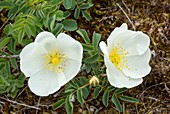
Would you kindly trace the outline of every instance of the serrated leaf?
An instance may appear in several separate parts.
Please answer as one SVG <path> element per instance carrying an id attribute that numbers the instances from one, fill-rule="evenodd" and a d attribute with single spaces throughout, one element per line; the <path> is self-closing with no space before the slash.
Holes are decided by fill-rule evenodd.
<path id="1" fill-rule="evenodd" d="M 84 52 L 85 51 L 93 51 L 94 49 L 93 50 L 94 47 L 90 45 L 82 44 Z"/>
<path id="2" fill-rule="evenodd" d="M 67 9 L 71 9 L 72 5 L 72 0 L 63 0 L 63 4 L 66 10 Z"/>
<path id="3" fill-rule="evenodd" d="M 99 56 L 97 53 L 85 59 L 84 62 L 88 63 L 92 63 L 96 62 Z"/>
<path id="4" fill-rule="evenodd" d="M 98 48 L 98 44 L 101 38 L 101 35 L 99 33 L 95 33 L 94 31 L 93 35 L 93 39 L 92 42 L 93 46 L 97 49 Z"/>
<path id="5" fill-rule="evenodd" d="M 108 105 L 109 95 L 109 91 L 106 90 L 103 95 L 102 100 L 105 107 L 109 106 Z"/>
<path id="6" fill-rule="evenodd" d="M 92 18 L 89 13 L 86 12 L 88 11 L 82 11 L 82 14 L 84 18 L 85 16 L 86 20 L 90 21 Z"/>
<path id="7" fill-rule="evenodd" d="M 78 102 L 82 104 L 83 102 L 84 104 L 84 101 L 82 93 L 82 89 L 78 89 L 77 92 L 77 98 Z"/>
<path id="8" fill-rule="evenodd" d="M 115 95 L 112 95 L 112 101 L 116 107 L 116 109 L 120 112 L 122 112 L 122 107 L 120 103 Z"/>
<path id="9" fill-rule="evenodd" d="M 10 37 L 4 37 L 0 42 L 0 50 L 4 48 L 10 41 L 12 38 Z"/>
<path id="10" fill-rule="evenodd" d="M 119 88 L 114 91 L 115 94 L 119 94 L 124 92 L 128 90 L 127 88 Z"/>
<path id="11" fill-rule="evenodd" d="M 88 44 L 90 43 L 90 40 L 86 31 L 87 30 L 82 29 L 75 31 L 83 38 L 87 45 Z"/>
<path id="12" fill-rule="evenodd" d="M 55 27 L 52 31 L 52 33 L 56 36 L 61 32 L 64 26 L 62 25 L 64 24 L 58 23 L 57 23 Z"/>
<path id="13" fill-rule="evenodd" d="M 59 100 L 52 106 L 53 110 L 55 110 L 59 108 L 65 103 L 65 99 L 61 99 Z"/>
<path id="14" fill-rule="evenodd" d="M 93 6 L 93 5 L 94 4 L 84 3 L 80 5 L 80 9 L 87 9 Z"/>
<path id="15" fill-rule="evenodd" d="M 80 12 L 80 8 L 78 7 L 76 7 L 74 14 L 74 18 L 77 19 L 79 18 Z"/>
<path id="16" fill-rule="evenodd" d="M 97 98 L 100 93 L 102 90 L 102 88 L 100 87 L 96 87 L 94 90 L 94 98 Z"/>
<path id="17" fill-rule="evenodd" d="M 120 95 L 122 96 L 118 97 L 122 100 L 129 102 L 133 102 L 131 103 L 135 102 L 139 102 L 139 100 L 135 98 L 127 96 Z"/>
<path id="18" fill-rule="evenodd" d="M 65 101 L 66 110 L 67 114 L 72 114 L 73 112 L 73 104 L 70 100 L 72 96 L 70 95 L 66 97 L 66 103 Z"/>
<path id="19" fill-rule="evenodd" d="M 77 22 L 75 20 L 67 19 L 66 21 L 66 19 L 61 23 L 64 25 L 64 29 L 68 31 L 75 31 L 77 28 Z"/>

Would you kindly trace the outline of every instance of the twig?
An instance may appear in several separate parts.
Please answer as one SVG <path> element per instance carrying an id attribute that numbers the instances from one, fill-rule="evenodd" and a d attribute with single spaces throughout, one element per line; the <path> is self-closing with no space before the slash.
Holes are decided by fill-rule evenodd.
<path id="1" fill-rule="evenodd" d="M 120 3 L 116 3 L 116 4 L 121 10 L 127 18 L 131 24 L 134 30 L 136 30 L 135 26 L 134 25 L 126 13 L 123 9 L 119 4 Z"/>
<path id="2" fill-rule="evenodd" d="M 16 99 L 24 92 L 22 91 L 26 91 L 24 90 L 29 86 L 27 86 L 23 89 L 22 90 L 17 96 Z"/>
<path id="3" fill-rule="evenodd" d="M 24 104 L 14 101 L 12 101 L 12 100 L 1 97 L 0 98 L 1 99 L 2 99 L 15 104 L 23 106 L 34 109 L 40 110 L 40 108 L 33 106 L 29 106 L 31 105 Z"/>
<path id="4" fill-rule="evenodd" d="M 1 55 L 0 58 L 8 58 L 6 59 L 14 58 L 18 58 L 20 56 L 18 55 L 10 55 L 12 56 Z"/>
<path id="5" fill-rule="evenodd" d="M 0 28 L 0 32 L 1 30 L 7 23 L 12 16 L 10 16 L 4 23 Z"/>
<path id="6" fill-rule="evenodd" d="M 40 96 L 37 104 L 37 106 L 38 108 L 41 100 L 41 97 Z M 36 110 L 36 114 L 38 114 L 38 110 Z"/>

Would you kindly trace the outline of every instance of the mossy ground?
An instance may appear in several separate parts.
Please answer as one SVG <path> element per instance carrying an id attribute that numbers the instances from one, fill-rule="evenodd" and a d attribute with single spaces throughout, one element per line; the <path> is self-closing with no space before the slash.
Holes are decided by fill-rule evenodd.
<path id="1" fill-rule="evenodd" d="M 152 70 L 150 74 L 144 78 L 144 82 L 140 85 L 134 88 L 128 90 L 125 94 L 136 98 L 140 99 L 140 102 L 136 104 L 123 102 L 124 114 L 170 114 L 170 1 L 168 0 L 93 0 L 94 6 L 89 10 L 94 20 L 88 22 L 83 19 L 79 19 L 78 22 L 79 28 L 85 28 L 92 36 L 93 30 L 101 34 L 102 34 L 102 40 L 106 40 L 111 32 L 115 27 L 119 26 L 123 23 L 127 23 L 130 30 L 142 31 L 150 36 L 151 41 L 150 49 L 151 47 L 152 57 L 150 63 Z M 29 114 L 38 113 L 49 114 L 54 113 L 52 114 L 64 113 L 66 109 L 62 108 L 55 111 L 53 111 L 51 107 L 54 102 L 57 101 L 57 94 L 46 97 L 41 98 L 34 95 L 29 89 L 26 84 L 25 86 L 18 95 L 19 96 L 12 100 L 16 101 L 31 106 L 39 106 L 40 110 L 35 109 L 24 106 L 18 105 L 9 101 L 4 100 L 3 98 L 8 99 L 6 98 L 12 99 L 7 95 L 1 95 L 0 108 L 0 113 L 7 114 L 11 113 L 24 114 L 24 113 Z M 100 97 L 99 99 L 95 100 L 92 102 L 87 102 L 85 106 L 75 105 L 74 112 L 75 114 L 85 112 L 89 109 L 91 110 L 91 113 L 117 114 L 113 104 L 109 102 L 109 107 L 105 108 L 102 104 Z M 0 17 L 1 21 L 1 25 L 7 18 L 5 13 L 2 9 Z M 73 33 L 71 33 L 73 37 L 77 37 L 77 35 L 74 31 Z M 3 36 L 3 31 L 1 30 L 0 36 Z"/>

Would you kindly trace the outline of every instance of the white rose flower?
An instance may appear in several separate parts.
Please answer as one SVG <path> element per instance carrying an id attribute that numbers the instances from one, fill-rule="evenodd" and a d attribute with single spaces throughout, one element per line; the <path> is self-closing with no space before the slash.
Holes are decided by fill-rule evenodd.
<path id="1" fill-rule="evenodd" d="M 34 42 L 29 44 L 25 47 L 23 49 L 20 54 L 20 67 L 21 71 L 25 74 L 26 77 L 30 77 L 28 81 L 28 85 L 31 91 L 37 95 L 40 96 L 48 96 L 48 95 L 53 93 L 60 89 L 60 87 L 64 85 L 68 82 L 74 77 L 76 76 L 80 69 L 82 60 L 83 49 L 81 43 L 75 40 L 71 37 L 67 35 L 64 33 L 60 33 L 56 38 L 52 33 L 48 32 L 42 32 L 37 35 L 37 36 Z"/>
<path id="2" fill-rule="evenodd" d="M 101 49 L 104 54 L 104 60 L 107 70 L 106 68 L 106 73 L 109 81 L 111 85 L 120 88 L 124 87 L 129 88 L 135 87 L 136 86 L 142 83 L 143 79 L 141 78 L 145 76 L 151 71 L 151 66 L 150 68 L 149 63 L 151 56 L 151 55 L 149 47 L 150 43 L 150 39 L 147 35 L 140 31 L 136 31 L 128 30 L 126 22 L 119 27 L 115 28 L 107 40 L 107 47 L 105 42 L 101 41 L 99 45 Z"/>

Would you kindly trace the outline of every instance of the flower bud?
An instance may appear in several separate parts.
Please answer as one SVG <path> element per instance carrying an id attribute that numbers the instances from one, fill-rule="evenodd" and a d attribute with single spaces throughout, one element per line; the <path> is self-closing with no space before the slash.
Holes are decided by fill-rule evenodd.
<path id="1" fill-rule="evenodd" d="M 99 84 L 99 79 L 95 76 L 94 76 L 90 79 L 89 83 L 90 85 L 95 86 Z"/>

